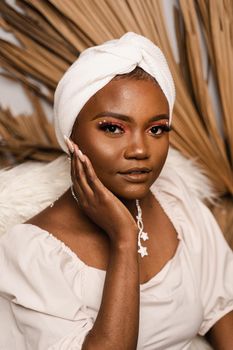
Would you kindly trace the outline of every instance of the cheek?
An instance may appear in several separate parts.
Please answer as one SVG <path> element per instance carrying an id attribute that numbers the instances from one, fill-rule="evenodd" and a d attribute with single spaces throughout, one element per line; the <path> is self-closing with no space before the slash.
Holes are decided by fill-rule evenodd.
<path id="1" fill-rule="evenodd" d="M 165 136 L 167 137 L 162 140 L 161 138 L 161 142 L 157 144 L 155 150 L 154 148 L 153 156 L 153 160 L 154 168 L 156 176 L 158 176 L 162 169 L 166 160 L 169 148 L 169 140 L 168 135 Z"/>
<path id="2" fill-rule="evenodd" d="M 104 142 L 104 140 L 100 138 L 94 142 L 84 144 L 83 150 L 90 160 L 98 176 L 99 175 L 103 173 L 112 173 L 116 167 L 116 163 L 121 157 L 121 153 L 120 149 L 119 144 L 112 142 L 110 143 Z"/>
<path id="3" fill-rule="evenodd" d="M 100 178 L 107 174 L 112 175 L 117 167 L 117 162 L 122 156 L 123 139 L 119 138 L 109 138 L 105 136 L 94 127 L 89 126 L 88 128 L 85 126 L 81 126 L 77 131 L 75 136 L 79 146 L 82 152 L 87 155 L 91 162 L 95 171 Z"/>

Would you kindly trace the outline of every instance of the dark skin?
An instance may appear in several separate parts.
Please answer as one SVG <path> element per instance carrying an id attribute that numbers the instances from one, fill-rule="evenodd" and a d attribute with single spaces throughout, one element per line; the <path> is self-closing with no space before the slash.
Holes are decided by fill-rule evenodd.
<path id="1" fill-rule="evenodd" d="M 75 150 L 72 156 L 72 177 L 75 191 L 79 200 L 79 206 L 74 200 L 69 190 L 55 202 L 54 207 L 48 208 L 28 222 L 51 232 L 73 250 L 86 264 L 107 271 L 101 306 L 94 325 L 83 345 L 83 349 L 136 349 L 139 317 L 139 283 L 144 283 L 157 274 L 174 254 L 178 245 L 177 234 L 172 224 L 151 192 L 150 187 L 159 175 L 166 159 L 169 143 L 169 134 L 162 129 L 168 122 L 168 105 L 166 99 L 159 86 L 155 82 L 123 79 L 111 82 L 93 96 L 86 104 L 76 120 L 71 137 Z M 233 339 L 229 330 L 233 330 L 232 314 L 227 319 L 217 322 L 209 334 L 216 344 L 216 349 L 232 349 Z M 148 249 L 149 256 L 142 258 L 137 254 L 137 227 L 135 222 L 136 210 L 135 199 L 140 199 L 145 229 L 151 238 L 145 244 Z M 132 167 L 147 167 L 150 171 L 145 179 L 137 182 L 127 179 L 120 173 Z M 78 147 L 85 155 L 79 158 Z M 124 293 L 127 289 L 131 293 Z"/>

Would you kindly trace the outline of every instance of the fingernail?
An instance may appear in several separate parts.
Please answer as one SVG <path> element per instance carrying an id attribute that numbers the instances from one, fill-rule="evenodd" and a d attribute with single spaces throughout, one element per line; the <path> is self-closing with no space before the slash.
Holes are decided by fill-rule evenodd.
<path id="1" fill-rule="evenodd" d="M 79 159 L 83 162 L 85 162 L 85 158 L 81 150 L 79 149 L 77 154 L 78 154 Z"/>
<path id="2" fill-rule="evenodd" d="M 73 153 L 74 153 L 74 147 L 70 139 L 65 135 L 64 134 L 64 139 L 70 152 Z"/>

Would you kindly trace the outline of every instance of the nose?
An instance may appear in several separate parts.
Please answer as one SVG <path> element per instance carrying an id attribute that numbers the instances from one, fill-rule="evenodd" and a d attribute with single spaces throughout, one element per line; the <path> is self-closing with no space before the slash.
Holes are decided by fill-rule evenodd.
<path id="1" fill-rule="evenodd" d="M 148 159 L 149 157 L 149 147 L 145 138 L 145 136 L 141 135 L 138 133 L 134 135 L 132 137 L 132 134 L 129 140 L 128 139 L 127 145 L 125 149 L 125 153 L 124 155 L 126 159 Z"/>

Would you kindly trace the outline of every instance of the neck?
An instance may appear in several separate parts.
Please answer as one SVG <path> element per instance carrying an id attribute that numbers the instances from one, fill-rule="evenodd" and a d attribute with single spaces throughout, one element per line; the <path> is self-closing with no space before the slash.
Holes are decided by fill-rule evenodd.
<path id="1" fill-rule="evenodd" d="M 136 204 L 136 199 L 127 199 L 119 197 L 118 198 L 127 208 L 134 217 L 135 217 L 136 213 L 137 213 Z M 147 208 L 151 206 L 152 194 L 150 190 L 143 198 L 138 198 L 142 211 Z"/>

